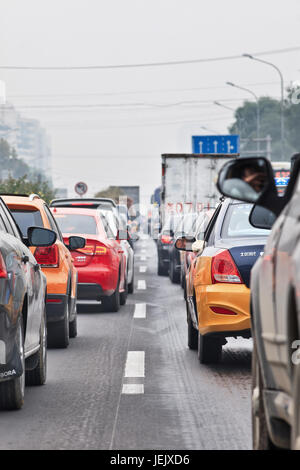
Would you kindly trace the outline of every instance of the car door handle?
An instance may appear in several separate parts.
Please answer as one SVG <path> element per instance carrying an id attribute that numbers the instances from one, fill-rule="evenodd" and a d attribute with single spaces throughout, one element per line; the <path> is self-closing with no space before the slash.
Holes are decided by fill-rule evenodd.
<path id="1" fill-rule="evenodd" d="M 23 255 L 21 259 L 24 264 L 27 264 L 25 263 L 29 262 L 29 257 L 27 255 Z"/>

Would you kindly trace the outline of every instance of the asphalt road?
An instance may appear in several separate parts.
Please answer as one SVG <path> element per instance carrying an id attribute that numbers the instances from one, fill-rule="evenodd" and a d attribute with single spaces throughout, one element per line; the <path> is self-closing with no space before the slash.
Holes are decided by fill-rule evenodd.
<path id="1" fill-rule="evenodd" d="M 158 277 L 156 273 L 156 248 L 153 240 L 143 238 L 137 243 L 135 265 L 135 294 L 129 295 L 127 303 L 118 313 L 102 313 L 99 304 L 79 305 L 78 326 L 78 338 L 72 339 L 68 350 L 48 350 L 48 378 L 45 387 L 26 387 L 25 405 L 22 410 L 13 412 L 0 412 L 0 449 L 238 449 L 251 449 L 250 396 L 251 378 L 250 373 L 252 340 L 231 340 L 224 349 L 222 364 L 214 366 L 199 365 L 196 352 L 187 349 L 185 306 L 180 286 L 171 284 L 167 277 Z"/>

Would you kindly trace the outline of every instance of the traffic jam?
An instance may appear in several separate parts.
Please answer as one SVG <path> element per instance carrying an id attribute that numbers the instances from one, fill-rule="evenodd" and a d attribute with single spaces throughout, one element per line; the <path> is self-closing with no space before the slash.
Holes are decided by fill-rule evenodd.
<path id="1" fill-rule="evenodd" d="M 0 450 L 98 450 L 101 464 L 139 468 L 200 465 L 203 451 L 300 450 L 300 159 L 299 0 L 288 0 L 282 5 L 254 0 L 200 1 L 160 0 L 94 0 L 10 1 L 0 7 Z"/>

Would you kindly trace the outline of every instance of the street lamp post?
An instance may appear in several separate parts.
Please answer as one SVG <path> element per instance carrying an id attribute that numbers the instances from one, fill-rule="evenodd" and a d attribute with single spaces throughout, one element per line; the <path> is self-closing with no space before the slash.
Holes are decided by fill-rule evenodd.
<path id="1" fill-rule="evenodd" d="M 257 135 L 257 151 L 260 151 L 260 117 L 259 100 L 258 96 L 251 90 L 248 89 L 237 85 L 231 82 L 226 82 L 227 85 L 240 89 L 249 93 L 254 97 L 256 101 L 257 121 L 256 131 Z"/>
<path id="2" fill-rule="evenodd" d="M 236 109 L 232 108 L 217 101 L 214 101 L 213 103 L 218 106 L 229 110 L 235 113 L 236 113 Z M 237 112 L 238 129 L 240 135 L 242 135 L 242 119 Z"/>
<path id="3" fill-rule="evenodd" d="M 283 160 L 284 158 L 284 137 L 285 133 L 284 124 L 284 81 L 282 73 L 278 67 L 274 64 L 268 61 L 263 60 L 253 56 L 249 54 L 243 54 L 243 58 L 244 57 L 263 63 L 272 67 L 277 71 L 280 77 L 281 87 L 281 114 L 280 118 L 281 122 L 281 156 Z"/>

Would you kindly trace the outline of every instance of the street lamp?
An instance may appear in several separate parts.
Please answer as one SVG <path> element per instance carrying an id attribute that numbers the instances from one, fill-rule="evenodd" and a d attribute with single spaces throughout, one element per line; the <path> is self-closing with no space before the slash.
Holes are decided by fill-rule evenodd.
<path id="1" fill-rule="evenodd" d="M 263 63 L 272 67 L 277 71 L 280 77 L 281 87 L 281 139 L 281 156 L 283 160 L 284 158 L 284 133 L 285 135 L 284 128 L 284 81 L 282 73 L 278 67 L 274 64 L 268 61 L 263 60 L 253 56 L 249 54 L 243 54 L 242 56 L 259 62 Z"/>
<path id="2" fill-rule="evenodd" d="M 221 103 L 217 101 L 214 101 L 213 103 L 218 106 L 229 110 L 235 113 L 236 113 L 236 109 L 232 108 Z M 242 120 L 237 112 L 237 116 L 238 126 L 239 134 L 242 134 L 242 126 L 241 124 Z"/>
<path id="3" fill-rule="evenodd" d="M 260 140 L 259 142 L 260 136 L 260 117 L 259 100 L 258 96 L 251 90 L 248 89 L 237 85 L 231 82 L 226 82 L 227 85 L 240 89 L 249 93 L 255 98 L 257 106 L 256 105 L 257 113 L 257 137 L 257 151 L 260 151 Z"/>

